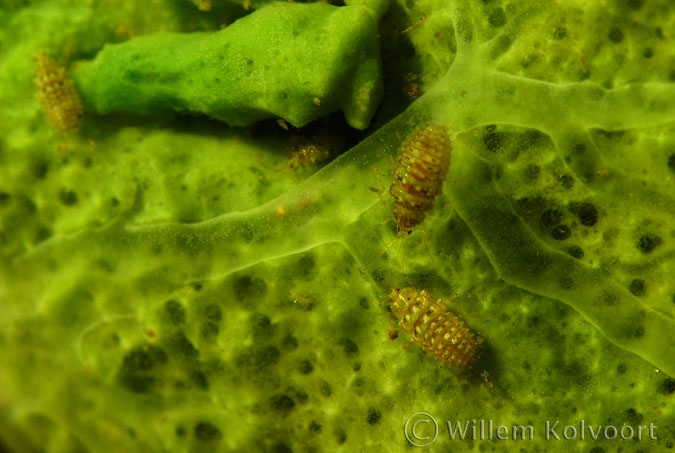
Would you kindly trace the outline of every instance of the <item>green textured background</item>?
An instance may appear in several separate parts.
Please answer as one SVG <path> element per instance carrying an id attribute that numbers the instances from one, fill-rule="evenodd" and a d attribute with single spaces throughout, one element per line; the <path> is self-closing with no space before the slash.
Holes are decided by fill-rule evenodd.
<path id="1" fill-rule="evenodd" d="M 104 45 L 159 31 L 217 30 L 246 12 L 241 4 L 212 0 L 212 11 L 202 12 L 191 1 L 57 0 L 0 0 L 0 442 L 11 451 L 413 451 L 403 432 L 407 418 L 420 411 L 433 415 L 441 427 L 431 451 L 498 451 L 661 452 L 675 449 L 675 36 L 675 10 L 668 1 L 562 2 L 438 1 L 394 2 L 379 24 L 386 95 L 370 129 L 341 138 L 349 150 L 317 172 L 289 169 L 286 157 L 298 139 L 345 134 L 341 115 L 333 115 L 306 130 L 284 132 L 274 121 L 236 130 L 204 117 L 88 115 L 79 134 L 64 136 L 49 126 L 34 95 L 32 56 L 42 49 L 67 62 L 93 58 Z M 397 238 L 388 205 L 392 158 L 401 142 L 416 128 L 430 121 L 447 126 L 453 140 L 452 163 L 443 194 L 423 225 L 407 238 Z M 398 332 L 387 306 L 387 293 L 401 285 L 423 287 L 441 298 L 486 340 L 484 356 L 473 372 L 445 369 Z M 559 436 L 564 425 L 621 426 L 656 425 L 657 440 L 585 439 L 545 440 L 545 423 L 559 421 Z M 534 426 L 534 440 L 450 440 L 444 421 L 472 422 Z M 404 93 L 413 83 L 422 95 L 413 103 Z M 418 424 L 417 434 L 428 435 L 429 424 Z"/>

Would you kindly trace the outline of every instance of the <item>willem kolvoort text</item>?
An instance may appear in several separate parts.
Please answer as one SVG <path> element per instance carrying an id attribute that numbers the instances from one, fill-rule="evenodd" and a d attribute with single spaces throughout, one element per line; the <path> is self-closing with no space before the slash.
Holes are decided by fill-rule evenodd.
<path id="1" fill-rule="evenodd" d="M 535 436 L 549 440 L 584 440 L 589 439 L 593 440 L 600 439 L 643 440 L 641 439 L 658 440 L 655 431 L 657 427 L 653 424 L 633 426 L 629 425 L 616 426 L 610 425 L 587 425 L 583 419 L 578 424 L 561 426 L 559 421 L 546 421 L 537 433 L 533 425 L 495 425 L 492 420 L 472 420 L 464 422 L 454 421 L 447 421 L 448 434 L 452 440 L 533 440 Z"/>

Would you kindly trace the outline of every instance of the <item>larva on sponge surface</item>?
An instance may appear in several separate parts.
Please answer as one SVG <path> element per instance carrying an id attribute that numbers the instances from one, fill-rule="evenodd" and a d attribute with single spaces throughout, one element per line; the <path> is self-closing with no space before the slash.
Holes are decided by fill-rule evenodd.
<path id="1" fill-rule="evenodd" d="M 38 90 L 37 97 L 42 106 L 44 112 L 51 124 L 63 132 L 75 132 L 79 129 L 83 115 L 83 105 L 80 97 L 72 81 L 64 68 L 59 66 L 55 61 L 44 52 L 42 52 L 35 56 L 35 84 Z"/>
<path id="2" fill-rule="evenodd" d="M 416 130 L 399 148 L 396 162 L 394 168 L 394 178 L 389 191 L 394 200 L 391 207 L 393 216 L 399 233 L 410 234 L 416 226 L 422 223 L 427 213 L 433 206 L 435 199 L 440 193 L 450 165 L 451 153 L 451 142 L 445 127 L 434 124 L 428 124 Z"/>
<path id="3" fill-rule="evenodd" d="M 480 336 L 474 335 L 464 323 L 453 313 L 449 310 L 442 299 L 435 300 L 427 291 L 409 287 L 393 289 L 389 296 L 391 305 L 391 309 L 405 332 L 411 334 L 412 341 L 417 344 L 442 363 L 461 368 L 471 368 L 479 357 L 479 350 L 483 340 Z"/>

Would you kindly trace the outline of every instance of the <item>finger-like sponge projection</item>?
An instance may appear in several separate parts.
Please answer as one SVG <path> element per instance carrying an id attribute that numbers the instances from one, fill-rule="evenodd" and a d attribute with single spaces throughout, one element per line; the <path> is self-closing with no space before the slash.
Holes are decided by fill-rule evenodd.
<path id="1" fill-rule="evenodd" d="M 120 44 L 108 45 L 91 61 L 82 62 L 73 69 L 73 78 L 87 108 L 103 115 L 111 112 L 150 115 L 168 111 L 201 113 L 234 126 L 245 126 L 264 119 L 279 117 L 298 127 L 335 111 L 342 110 L 351 127 L 362 129 L 367 127 L 382 96 L 382 75 L 377 21 L 378 13 L 362 5 L 337 7 L 326 4 L 271 3 L 217 32 L 161 33 L 135 38 Z"/>

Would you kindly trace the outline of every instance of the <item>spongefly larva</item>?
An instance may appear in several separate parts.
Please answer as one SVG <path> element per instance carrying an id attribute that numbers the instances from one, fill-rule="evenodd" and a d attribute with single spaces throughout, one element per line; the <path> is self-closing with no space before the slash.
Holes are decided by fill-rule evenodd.
<path id="1" fill-rule="evenodd" d="M 464 323 L 453 313 L 449 310 L 442 299 L 434 300 L 432 296 L 424 290 L 408 287 L 393 289 L 389 296 L 391 305 L 391 309 L 405 332 L 411 334 L 412 341 L 417 344 L 442 363 L 463 368 L 471 368 L 479 357 L 479 349 L 483 341 L 481 337 L 474 335 Z"/>
<path id="2" fill-rule="evenodd" d="M 66 72 L 65 68 L 58 66 L 56 62 L 43 51 L 35 57 L 36 64 L 35 69 L 35 84 L 38 90 L 37 97 L 50 123 L 63 132 L 74 132 L 78 130 L 83 116 L 83 105 L 79 95 L 72 81 Z"/>
<path id="3" fill-rule="evenodd" d="M 435 199 L 440 193 L 450 165 L 451 151 L 451 143 L 446 129 L 441 125 L 428 124 L 418 129 L 403 143 L 399 149 L 394 169 L 394 179 L 389 191 L 394 200 L 391 207 L 392 213 L 399 233 L 410 234 L 416 226 L 422 223 L 426 214 L 433 206 Z"/>

